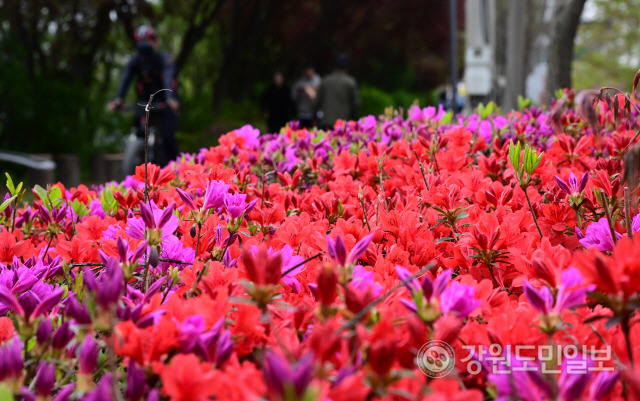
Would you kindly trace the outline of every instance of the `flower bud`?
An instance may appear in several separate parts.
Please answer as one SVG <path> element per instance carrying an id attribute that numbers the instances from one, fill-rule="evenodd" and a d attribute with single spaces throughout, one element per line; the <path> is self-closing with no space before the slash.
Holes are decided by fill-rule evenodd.
<path id="1" fill-rule="evenodd" d="M 69 322 L 65 321 L 60 326 L 55 332 L 53 336 L 52 343 L 53 348 L 58 349 L 63 349 L 71 340 L 74 336 L 74 333 L 70 330 L 69 326 Z"/>
<path id="2" fill-rule="evenodd" d="M 127 387 L 125 392 L 125 396 L 128 401 L 137 401 L 143 398 L 145 392 L 147 387 L 146 383 L 145 378 L 144 370 L 137 367 L 136 363 L 131 359 L 127 368 Z"/>
<path id="3" fill-rule="evenodd" d="M 150 246 L 149 261 L 150 265 L 156 268 L 159 262 L 159 256 L 157 248 L 152 246 L 151 248 Z"/>
<path id="4" fill-rule="evenodd" d="M 56 370 L 54 365 L 50 363 L 46 362 L 41 362 L 39 365 L 38 372 L 35 379 L 35 391 L 38 396 L 45 398 L 49 396 L 53 390 L 55 384 L 56 374 Z"/>
<path id="5" fill-rule="evenodd" d="M 338 282 L 338 277 L 335 270 L 331 264 L 325 264 L 320 270 L 317 277 L 317 296 L 320 302 L 324 305 L 330 305 L 335 299 L 337 295 L 337 291 L 336 289 Z"/>
<path id="6" fill-rule="evenodd" d="M 51 320 L 45 317 L 40 323 L 36 332 L 36 339 L 38 344 L 42 345 L 48 342 L 50 337 L 53 330 Z"/>
<path id="7" fill-rule="evenodd" d="M 79 358 L 79 370 L 80 374 L 84 374 L 88 375 L 92 374 L 97 365 L 98 351 L 99 353 L 98 347 L 91 335 L 87 335 L 84 340 L 80 349 Z"/>

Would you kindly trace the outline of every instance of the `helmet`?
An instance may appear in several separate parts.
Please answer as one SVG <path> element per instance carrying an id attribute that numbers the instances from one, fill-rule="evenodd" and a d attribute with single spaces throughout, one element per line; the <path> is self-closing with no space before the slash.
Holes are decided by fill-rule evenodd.
<path id="1" fill-rule="evenodd" d="M 150 25 L 143 25 L 136 29 L 134 35 L 136 42 L 147 42 L 156 40 L 158 36 L 154 28 Z"/>

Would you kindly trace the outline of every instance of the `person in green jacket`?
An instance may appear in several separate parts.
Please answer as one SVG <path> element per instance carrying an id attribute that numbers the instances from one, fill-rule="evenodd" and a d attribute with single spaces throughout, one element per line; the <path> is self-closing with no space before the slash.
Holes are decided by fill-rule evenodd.
<path id="1" fill-rule="evenodd" d="M 348 72 L 350 61 L 348 55 L 341 53 L 335 58 L 335 68 L 332 73 L 323 78 L 317 93 L 315 108 L 316 115 L 320 128 L 324 129 L 328 129 L 332 128 L 338 119 L 349 120 L 357 119 L 357 113 L 360 106 L 360 99 L 359 92 L 356 81 Z"/>

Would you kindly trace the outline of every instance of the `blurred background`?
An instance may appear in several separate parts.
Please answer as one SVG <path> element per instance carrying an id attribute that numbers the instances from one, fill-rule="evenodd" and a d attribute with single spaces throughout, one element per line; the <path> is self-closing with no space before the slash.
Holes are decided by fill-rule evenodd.
<path id="1" fill-rule="evenodd" d="M 361 115 L 383 113 L 386 106 L 432 105 L 451 95 L 452 81 L 469 112 L 478 102 L 494 101 L 505 109 L 518 108 L 518 95 L 528 96 L 534 104 L 547 105 L 555 89 L 572 86 L 578 88 L 616 86 L 629 92 L 634 73 L 638 68 L 639 0 L 379 0 L 99 0 L 0 0 L 0 151 L 17 151 L 61 160 L 60 155 L 77 155 L 81 168 L 75 181 L 102 180 L 91 173 L 96 154 L 120 153 L 131 124 L 131 115 L 107 112 L 105 105 L 114 97 L 126 59 L 134 52 L 133 32 L 140 24 L 153 24 L 160 35 L 159 47 L 175 56 L 182 103 L 178 136 L 183 152 L 215 145 L 218 135 L 248 123 L 264 130 L 266 126 L 260 108 L 260 99 L 276 70 L 282 71 L 289 86 L 300 77 L 304 65 L 311 62 L 321 76 L 330 72 L 335 54 L 346 51 L 351 57 L 351 73 L 359 83 L 362 100 Z M 25 166 L 1 162 L 1 169 L 25 175 Z M 136 102 L 132 89 L 128 102 Z"/>

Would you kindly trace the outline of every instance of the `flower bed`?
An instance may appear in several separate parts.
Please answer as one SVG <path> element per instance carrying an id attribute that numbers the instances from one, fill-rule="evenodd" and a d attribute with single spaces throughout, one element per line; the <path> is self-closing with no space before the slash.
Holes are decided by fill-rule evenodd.
<path id="1" fill-rule="evenodd" d="M 640 363 L 640 332 L 634 324 L 640 286 L 640 237 L 633 190 L 625 199 L 622 156 L 633 148 L 636 113 L 620 114 L 601 102 L 590 117 L 600 128 L 594 129 L 574 111 L 572 92 L 551 113 L 532 108 L 502 116 L 483 106 L 477 114 L 455 118 L 439 109 L 412 107 L 407 114 L 340 122 L 330 132 L 286 128 L 278 135 L 263 135 L 248 125 L 220 137 L 220 145 L 183 158 L 165 168 L 138 166 L 135 177 L 96 188 L 35 187 L 33 204 L 17 208 L 22 190 L 9 181 L 0 234 L 0 399 L 112 399 L 231 400 L 512 399 L 534 400 L 625 399 L 640 391 L 640 381 L 633 366 Z"/>

